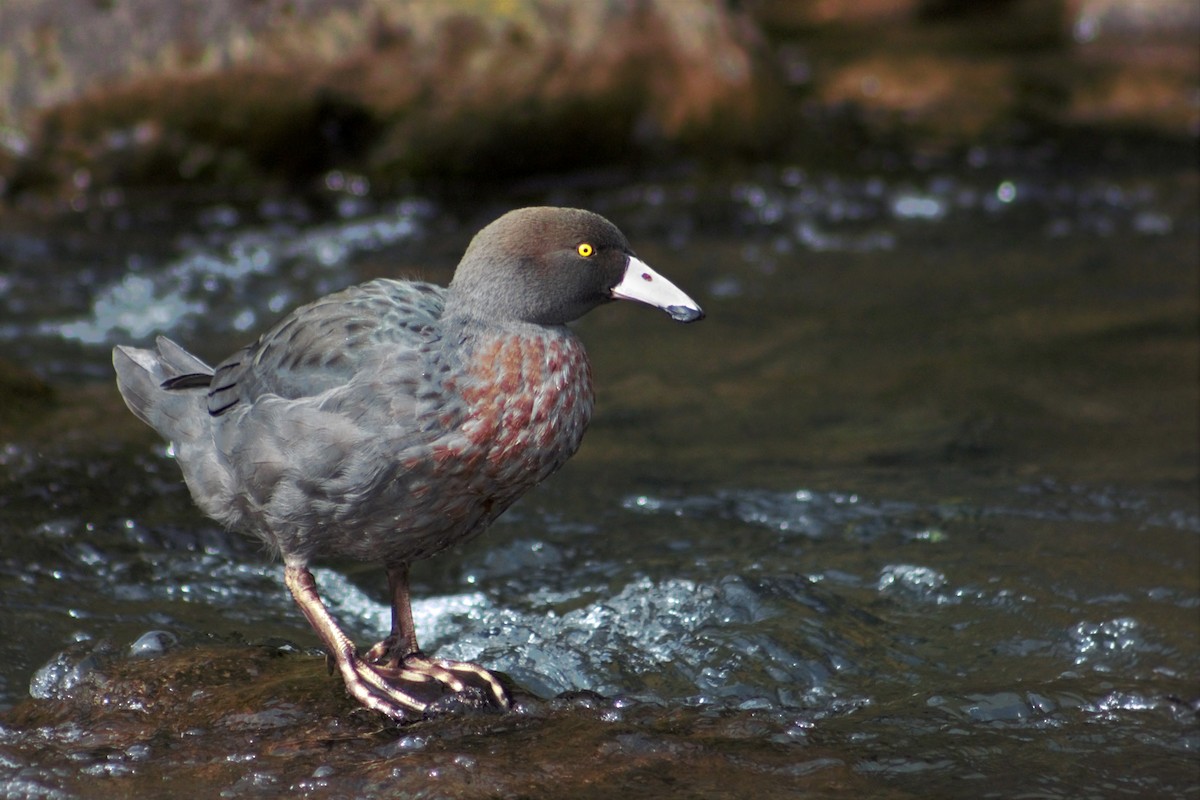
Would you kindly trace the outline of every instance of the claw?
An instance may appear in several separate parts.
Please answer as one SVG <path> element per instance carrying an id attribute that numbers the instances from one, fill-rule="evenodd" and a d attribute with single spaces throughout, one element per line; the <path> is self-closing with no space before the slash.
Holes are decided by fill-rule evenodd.
<path id="1" fill-rule="evenodd" d="M 481 690 L 490 704 L 502 710 L 511 708 L 511 700 L 503 685 L 492 673 L 476 664 L 444 659 L 432 659 L 417 651 L 404 660 L 404 668 L 406 672 L 417 671 L 448 687 L 457 694 L 473 687 Z"/>
<path id="2" fill-rule="evenodd" d="M 348 692 L 363 705 L 400 721 L 422 715 L 433 698 L 425 699 L 410 691 L 403 689 L 393 677 L 352 655 L 344 659 L 337 659 L 342 678 Z M 405 680 L 415 687 L 420 681 L 405 675 Z"/>
<path id="3" fill-rule="evenodd" d="M 285 581 L 299 607 L 326 645 L 331 663 L 340 672 L 348 692 L 364 706 L 401 721 L 425 714 L 431 707 L 454 695 L 471 693 L 500 710 L 511 708 L 511 701 L 501 682 L 484 668 L 471 663 L 431 658 L 416 650 L 407 597 L 406 572 L 397 578 L 394 588 L 400 609 L 400 623 L 389 636 L 360 656 L 354 645 L 338 626 L 319 597 L 313 577 L 306 567 L 288 566 L 285 570 Z"/>
<path id="4" fill-rule="evenodd" d="M 389 636 L 372 646 L 362 657 L 364 661 L 375 665 L 397 669 L 400 665 L 400 659 L 395 656 L 396 645 L 395 636 Z"/>
<path id="5" fill-rule="evenodd" d="M 510 709 L 511 701 L 501 682 L 487 670 L 470 663 L 429 658 L 417 652 L 405 658 L 398 669 L 371 664 L 356 655 L 337 661 L 348 692 L 364 705 L 399 720 L 423 714 L 434 704 L 453 694 L 475 691 L 490 705 L 502 710 Z"/>

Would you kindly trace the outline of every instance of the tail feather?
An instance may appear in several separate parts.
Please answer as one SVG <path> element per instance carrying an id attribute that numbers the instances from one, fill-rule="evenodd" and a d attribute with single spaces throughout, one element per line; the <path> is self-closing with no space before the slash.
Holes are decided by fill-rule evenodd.
<path id="1" fill-rule="evenodd" d="M 156 344 L 163 361 L 179 374 L 213 374 L 213 368 L 171 340 L 163 336 L 159 336 L 156 340 Z"/>
<path id="2" fill-rule="evenodd" d="M 185 374 L 212 374 L 212 368 L 169 339 L 158 337 L 156 350 L 119 346 L 113 349 L 113 363 L 116 371 L 118 388 L 127 406 L 137 417 L 173 442 L 193 439 L 207 429 L 209 423 L 206 405 L 206 392 L 202 388 L 170 391 L 162 387 L 164 383 Z"/>

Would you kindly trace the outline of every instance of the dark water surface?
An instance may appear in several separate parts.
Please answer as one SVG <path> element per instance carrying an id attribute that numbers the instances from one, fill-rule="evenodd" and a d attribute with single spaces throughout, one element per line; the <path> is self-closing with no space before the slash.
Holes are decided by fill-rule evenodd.
<path id="1" fill-rule="evenodd" d="M 165 333 L 216 360 L 295 305 L 357 280 L 400 273 L 444 282 L 471 233 L 506 207 L 459 209 L 421 199 L 381 201 L 346 176 L 332 176 L 328 206 L 208 204 L 185 212 L 127 199 L 53 226 L 16 222 L 0 234 L 0 341 L 16 387 L 24 368 L 48 384 L 10 393 L 0 424 L 0 593 L 0 708 L 0 786 L 11 796 L 152 796 L 185 788 L 202 796 L 479 795 L 547 791 L 602 763 L 621 767 L 577 796 L 758 796 L 764 792 L 985 797 L 1200 797 L 1200 552 L 1197 273 L 1200 256 L 1196 173 L 1100 159 L 1086 167 L 1048 167 L 1034 154 L 979 151 L 961 165 L 823 174 L 776 165 L 720 178 L 692 176 L 609 187 L 531 191 L 512 202 L 587 205 L 617 221 L 642 257 L 698 298 L 710 318 L 686 328 L 651 310 L 620 304 L 595 311 L 576 326 L 592 354 L 599 408 L 581 453 L 558 475 L 525 498 L 482 539 L 415 569 L 417 626 L 427 650 L 495 667 L 541 698 L 586 688 L 611 698 L 530 716 L 519 732 L 497 717 L 463 727 L 435 720 L 296 759 L 241 747 L 198 755 L 167 736 L 107 749 L 76 724 L 29 724 L 30 691 L 61 702 L 98 653 L 205 653 L 214 641 L 312 647 L 315 640 L 258 546 L 222 532 L 193 509 L 165 447 L 123 409 L 110 378 L 109 347 Z M 382 572 L 373 566 L 331 562 L 317 576 L 336 613 L 364 644 L 388 627 Z M 304 725 L 304 699 L 274 694 L 261 701 L 272 725 Z"/>

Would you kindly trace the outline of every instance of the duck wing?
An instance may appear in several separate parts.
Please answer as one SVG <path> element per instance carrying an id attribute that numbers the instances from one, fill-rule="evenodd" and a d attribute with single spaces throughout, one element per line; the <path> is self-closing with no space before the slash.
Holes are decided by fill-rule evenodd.
<path id="1" fill-rule="evenodd" d="M 439 338 L 438 325 L 444 303 L 444 288 L 429 283 L 379 279 L 332 294 L 292 312 L 254 342 L 218 364 L 212 375 L 181 375 L 163 385 L 170 390 L 208 385 L 207 407 L 210 414 L 218 417 L 267 395 L 292 400 L 314 397 L 346 385 L 365 372 L 387 366 L 390 374 L 400 376 L 410 372 L 414 387 L 420 371 L 420 354 Z"/>

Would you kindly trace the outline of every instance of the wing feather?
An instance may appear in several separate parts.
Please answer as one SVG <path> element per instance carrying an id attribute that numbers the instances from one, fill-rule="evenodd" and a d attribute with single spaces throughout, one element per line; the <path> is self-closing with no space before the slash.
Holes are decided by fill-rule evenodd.
<path id="1" fill-rule="evenodd" d="M 436 325 L 444 304 L 444 289 L 433 284 L 379 279 L 344 290 L 293 311 L 249 346 L 237 352 L 218 365 L 212 377 L 208 397 L 208 412 L 216 417 L 268 394 L 290 400 L 316 396 L 347 385 L 356 378 L 387 363 L 398 384 L 415 386 L 422 367 L 419 355 L 436 337 Z"/>

